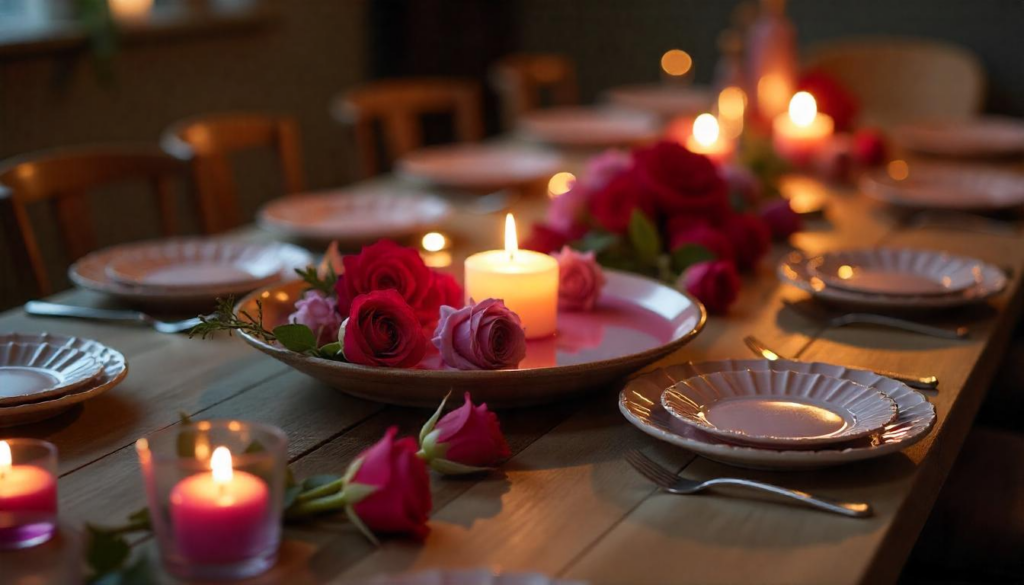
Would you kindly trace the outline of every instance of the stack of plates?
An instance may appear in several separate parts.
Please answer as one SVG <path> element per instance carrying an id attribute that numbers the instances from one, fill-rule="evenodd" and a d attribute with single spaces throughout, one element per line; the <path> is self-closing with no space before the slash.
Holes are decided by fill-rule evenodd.
<path id="1" fill-rule="evenodd" d="M 936 421 L 935 409 L 924 396 L 899 382 L 871 372 L 827 364 L 775 360 L 726 360 L 669 367 L 632 380 L 620 393 L 620 409 L 630 422 L 650 435 L 715 460 L 745 467 L 769 469 L 804 469 L 837 465 L 876 457 L 903 450 L 925 437 Z"/>
<path id="2" fill-rule="evenodd" d="M 598 107 L 560 107 L 529 112 L 521 118 L 518 129 L 527 137 L 543 142 L 560 146 L 593 147 L 627 146 L 652 140 L 660 136 L 662 125 L 657 116 L 633 110 Z"/>
<path id="3" fill-rule="evenodd" d="M 1006 156 L 1024 153 L 1024 120 L 995 116 L 986 116 L 971 119 L 906 125 L 896 128 L 892 136 L 901 147 L 914 151 L 932 155 L 963 157 L 981 157 Z"/>
<path id="4" fill-rule="evenodd" d="M 57 415 L 74 405 L 104 392 L 120 383 L 127 374 L 127 364 L 122 354 L 94 340 L 47 334 L 27 334 L 9 333 L 0 335 L 0 427 L 31 423 Z"/>
<path id="5" fill-rule="evenodd" d="M 971 165 L 914 162 L 906 167 L 905 172 L 895 175 L 884 169 L 877 169 L 866 173 L 861 177 L 860 188 L 868 196 L 894 206 L 915 209 L 931 209 L 969 211 L 995 211 L 1024 206 L 1024 175 L 1010 171 Z"/>
<path id="6" fill-rule="evenodd" d="M 403 157 L 397 161 L 396 167 L 399 174 L 412 180 L 438 186 L 481 191 L 520 186 L 540 180 L 546 180 L 562 169 L 563 159 L 558 153 L 542 149 L 511 145 L 483 145 L 472 144 L 429 148 L 416 151 Z"/>
<path id="7" fill-rule="evenodd" d="M 711 111 L 715 96 L 709 87 L 682 86 L 671 84 L 647 84 L 617 87 L 607 91 L 605 96 L 608 101 L 617 106 L 643 111 L 666 117 L 692 116 Z"/>
<path id="8" fill-rule="evenodd" d="M 122 245 L 89 254 L 69 268 L 70 279 L 80 287 L 97 291 L 130 301 L 155 304 L 179 305 L 209 302 L 217 298 L 244 294 L 255 289 L 294 278 L 294 270 L 311 264 L 313 259 L 308 252 L 295 246 L 277 243 L 257 243 L 207 238 L 180 238 Z"/>
<path id="9" fill-rule="evenodd" d="M 934 251 L 903 248 L 875 248 L 832 252 L 816 257 L 807 257 L 799 253 L 793 253 L 783 260 L 778 269 L 779 280 L 808 292 L 817 299 L 836 304 L 880 310 L 929 310 L 955 308 L 982 302 L 1003 290 L 1008 278 L 1000 268 L 977 259 Z"/>

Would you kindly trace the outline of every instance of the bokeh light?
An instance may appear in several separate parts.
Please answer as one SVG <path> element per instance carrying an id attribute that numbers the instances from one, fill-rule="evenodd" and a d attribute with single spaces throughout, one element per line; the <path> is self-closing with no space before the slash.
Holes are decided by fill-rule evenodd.
<path id="1" fill-rule="evenodd" d="M 888 163 L 887 168 L 888 173 L 891 178 L 897 181 L 902 181 L 908 178 L 909 174 L 909 166 L 905 160 L 894 160 Z"/>
<path id="2" fill-rule="evenodd" d="M 576 179 L 575 175 L 569 172 L 558 172 L 549 179 L 548 186 L 548 194 L 550 198 L 555 198 L 568 192 L 571 188 Z"/>
<path id="3" fill-rule="evenodd" d="M 664 72 L 671 76 L 682 76 L 687 74 L 692 67 L 692 59 L 688 53 L 680 49 L 671 49 L 663 54 L 661 60 L 661 65 Z"/>
<path id="4" fill-rule="evenodd" d="M 424 235 L 422 239 L 422 245 L 423 249 L 429 252 L 437 252 L 443 250 L 447 244 L 447 240 L 445 236 L 438 232 L 431 232 Z"/>

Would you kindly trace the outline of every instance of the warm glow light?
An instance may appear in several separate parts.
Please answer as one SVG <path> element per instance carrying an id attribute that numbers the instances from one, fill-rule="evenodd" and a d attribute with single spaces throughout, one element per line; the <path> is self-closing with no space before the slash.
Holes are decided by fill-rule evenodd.
<path id="1" fill-rule="evenodd" d="M 549 197 L 554 198 L 564 194 L 569 191 L 576 179 L 575 175 L 569 172 L 559 172 L 552 176 L 548 183 L 548 193 Z"/>
<path id="2" fill-rule="evenodd" d="M 817 106 L 814 98 L 809 92 L 801 91 L 795 94 L 790 101 L 789 106 L 789 114 L 791 119 L 797 126 L 804 127 L 810 126 L 817 115 Z"/>
<path id="3" fill-rule="evenodd" d="M 852 266 L 846 265 L 841 265 L 837 270 L 837 274 L 840 279 L 847 280 L 851 278 L 854 274 L 854 270 Z"/>
<path id="4" fill-rule="evenodd" d="M 220 484 L 226 484 L 231 481 L 233 475 L 231 454 L 227 447 L 222 446 L 215 449 L 211 458 L 211 469 L 214 482 Z"/>
<path id="5" fill-rule="evenodd" d="M 907 179 L 909 175 L 909 166 L 905 160 L 894 160 L 887 164 L 887 172 L 891 178 L 897 181 L 901 181 Z"/>
<path id="6" fill-rule="evenodd" d="M 518 244 L 515 221 L 512 214 L 508 213 L 506 216 L 505 229 L 505 251 L 509 253 L 511 258 L 514 252 L 518 250 Z"/>
<path id="7" fill-rule="evenodd" d="M 716 118 L 710 114 L 705 113 L 698 116 L 693 123 L 693 138 L 700 144 L 704 146 L 709 146 L 715 143 L 718 139 L 720 130 L 718 122 Z"/>
<path id="8" fill-rule="evenodd" d="M 10 447 L 7 441 L 0 441 L 0 475 L 12 466 L 12 455 Z"/>
<path id="9" fill-rule="evenodd" d="M 759 109 L 762 110 L 762 115 L 773 116 L 778 113 L 785 111 L 786 101 L 790 96 L 791 86 L 786 77 L 775 74 L 769 74 L 760 78 L 757 85 L 757 104 Z"/>
<path id="10" fill-rule="evenodd" d="M 742 118 L 746 107 L 747 97 L 744 91 L 740 87 L 731 86 L 723 89 L 718 96 L 718 107 L 720 116 L 727 118 L 734 119 Z"/>
<path id="11" fill-rule="evenodd" d="M 688 53 L 679 49 L 673 49 L 664 53 L 661 59 L 661 65 L 664 72 L 669 75 L 674 76 L 682 76 L 689 72 L 692 66 L 692 59 Z"/>
<path id="12" fill-rule="evenodd" d="M 108 0 L 109 9 L 115 18 L 132 19 L 137 19 L 147 16 L 153 9 L 154 0 Z"/>
<path id="13" fill-rule="evenodd" d="M 423 249 L 429 252 L 437 252 L 443 250 L 446 245 L 446 239 L 443 234 L 436 232 L 431 232 L 424 235 L 422 239 L 422 245 Z"/>

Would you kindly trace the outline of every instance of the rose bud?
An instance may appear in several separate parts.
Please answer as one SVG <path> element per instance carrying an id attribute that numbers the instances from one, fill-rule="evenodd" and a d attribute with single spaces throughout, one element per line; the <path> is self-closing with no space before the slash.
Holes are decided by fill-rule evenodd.
<path id="1" fill-rule="evenodd" d="M 855 163 L 861 166 L 876 166 L 885 162 L 887 153 L 883 134 L 879 131 L 874 129 L 863 129 L 857 131 L 853 137 L 852 155 Z"/>
<path id="2" fill-rule="evenodd" d="M 317 273 L 318 277 L 322 280 L 326 280 L 331 277 L 336 277 L 344 272 L 343 258 L 339 251 L 338 242 L 335 240 L 330 243 L 323 258 L 318 266 Z"/>
<path id="3" fill-rule="evenodd" d="M 395 290 L 413 310 L 424 327 L 433 328 L 436 322 L 441 301 L 440 292 L 434 287 L 434 272 L 424 264 L 417 250 L 401 246 L 389 240 L 383 240 L 363 248 L 359 254 L 343 257 L 344 276 L 338 279 L 336 286 L 339 307 L 342 314 L 347 314 L 351 303 L 357 296 L 375 291 Z"/>
<path id="4" fill-rule="evenodd" d="M 740 278 L 733 264 L 726 261 L 709 261 L 692 265 L 686 269 L 677 281 L 677 288 L 687 291 L 703 303 L 710 313 L 725 313 L 737 297 L 741 285 Z"/>
<path id="5" fill-rule="evenodd" d="M 441 308 L 441 316 L 432 341 L 439 351 L 445 364 L 450 367 L 462 370 L 493 370 L 517 367 L 526 354 L 526 338 L 519 316 L 507 308 L 501 300 L 488 299 L 478 303 L 468 305 L 460 309 L 445 306 Z"/>
<path id="6" fill-rule="evenodd" d="M 559 270 L 559 308 L 571 311 L 591 311 L 594 307 L 606 282 L 602 269 L 596 260 L 594 252 L 579 253 L 565 245 L 560 253 L 551 253 L 558 260 Z"/>
<path id="7" fill-rule="evenodd" d="M 735 257 L 735 251 L 731 242 L 720 230 L 702 221 L 696 220 L 683 216 L 678 216 L 669 220 L 666 228 L 669 238 L 669 249 L 674 251 L 685 245 L 692 244 L 702 246 L 714 254 L 717 259 L 733 261 Z"/>
<path id="8" fill-rule="evenodd" d="M 753 270 L 770 248 L 771 242 L 771 233 L 768 227 L 760 217 L 750 214 L 736 214 L 729 217 L 722 225 L 723 234 L 733 243 L 736 254 L 736 266 L 742 270 Z"/>
<path id="9" fill-rule="evenodd" d="M 422 359 L 426 350 L 426 339 L 417 316 L 398 292 L 388 289 L 360 295 L 353 300 L 348 318 L 339 332 L 343 355 L 351 363 L 370 366 L 409 368 L 417 365 Z"/>
<path id="10" fill-rule="evenodd" d="M 789 201 L 784 199 L 780 199 L 768 203 L 761 207 L 759 214 L 761 218 L 769 228 L 774 239 L 785 239 L 802 229 L 802 217 L 792 209 Z"/>
<path id="11" fill-rule="evenodd" d="M 390 427 L 382 439 L 362 453 L 352 462 L 343 479 L 342 497 L 361 523 L 372 532 L 409 534 L 421 540 L 430 532 L 427 522 L 432 505 L 429 479 L 424 462 L 416 455 L 417 447 L 414 438 L 406 437 L 396 440 L 397 427 Z"/>
<path id="12" fill-rule="evenodd" d="M 327 297 L 319 291 L 309 290 L 295 304 L 295 311 L 288 316 L 287 323 L 300 324 L 309 327 L 317 338 L 318 347 L 333 342 L 335 333 L 338 329 L 343 319 L 342 315 L 338 313 L 335 299 Z"/>
<path id="13" fill-rule="evenodd" d="M 472 404 L 469 392 L 466 392 L 464 405 L 440 418 L 447 396 L 434 414 L 421 429 L 419 456 L 438 472 L 451 475 L 474 473 L 488 470 L 510 456 L 510 451 L 496 415 L 489 411 L 485 403 L 476 406 Z"/>

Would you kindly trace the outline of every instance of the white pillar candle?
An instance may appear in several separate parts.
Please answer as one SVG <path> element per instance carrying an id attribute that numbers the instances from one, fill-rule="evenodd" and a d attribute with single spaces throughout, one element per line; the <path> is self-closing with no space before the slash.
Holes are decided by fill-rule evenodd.
<path id="1" fill-rule="evenodd" d="M 505 235 L 505 250 L 486 251 L 471 256 L 464 262 L 466 301 L 480 301 L 490 298 L 500 299 L 521 318 L 527 339 L 536 339 L 551 336 L 556 332 L 559 276 L 557 261 L 551 256 L 527 250 L 519 250 L 513 217 L 509 213 L 506 218 Z"/>

